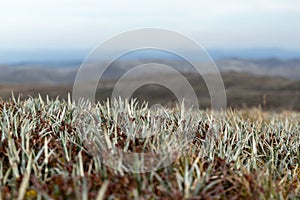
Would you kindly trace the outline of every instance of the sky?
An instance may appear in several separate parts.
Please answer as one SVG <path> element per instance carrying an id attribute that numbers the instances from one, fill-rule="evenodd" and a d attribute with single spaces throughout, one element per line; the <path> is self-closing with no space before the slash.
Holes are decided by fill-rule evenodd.
<path id="1" fill-rule="evenodd" d="M 268 48 L 300 49 L 300 0 L 208 0 L 204 1 L 188 0 L 181 1 L 175 0 L 170 1 L 156 0 L 109 0 L 105 1 L 97 0 L 14 0 L 0 0 L 0 49 L 15 50 L 58 49 L 91 49 L 116 34 L 133 29 L 151 27 L 171 29 L 189 36 L 207 48 L 223 49 L 246 48 L 257 48 L 261 47 Z"/>

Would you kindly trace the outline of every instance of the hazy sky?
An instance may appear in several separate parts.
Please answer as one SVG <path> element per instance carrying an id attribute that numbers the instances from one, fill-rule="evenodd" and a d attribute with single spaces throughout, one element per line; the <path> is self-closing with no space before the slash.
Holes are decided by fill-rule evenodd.
<path id="1" fill-rule="evenodd" d="M 9 0 L 1 0 L 0 7 L 0 49 L 90 49 L 111 36 L 127 30 L 146 27 L 160 27 L 178 31 L 192 37 L 207 48 L 237 48 L 272 47 L 300 49 L 300 0 L 215 0 L 197 1 L 185 0 L 181 1 L 175 0 L 170 1 L 154 0 L 109 0 L 105 1 L 95 0 Z"/>

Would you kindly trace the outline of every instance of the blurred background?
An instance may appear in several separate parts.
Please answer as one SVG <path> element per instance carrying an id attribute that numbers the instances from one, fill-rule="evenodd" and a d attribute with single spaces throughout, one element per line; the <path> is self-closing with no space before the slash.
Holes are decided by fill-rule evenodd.
<path id="1" fill-rule="evenodd" d="M 137 0 L 125 1 L 117 0 L 107 1 L 85 0 L 46 0 L 42 1 L 32 0 L 19 1 L 0 1 L 0 97 L 4 100 L 10 99 L 12 93 L 23 98 L 40 94 L 45 96 L 66 98 L 68 93 L 72 91 L 73 83 L 78 69 L 86 56 L 95 47 L 116 34 L 138 28 L 153 27 L 175 30 L 192 38 L 203 46 L 215 62 L 222 74 L 226 90 L 228 106 L 234 108 L 260 107 L 267 110 L 300 110 L 300 2 L 296 0 L 256 0 L 244 1 L 236 0 L 220 1 L 216 0 L 206 1 L 177 0 L 169 1 L 156 1 Z M 112 64 L 105 74 L 104 80 L 99 84 L 96 96 L 98 100 L 103 100 L 110 96 L 115 83 L 122 74 L 142 62 L 157 62 L 167 64 L 182 72 L 192 85 L 197 94 L 201 108 L 210 108 L 210 99 L 206 86 L 201 77 L 195 72 L 190 65 L 172 55 L 157 51 L 140 51 L 122 57 Z M 176 101 L 174 95 L 165 87 L 153 83 L 139 88 L 133 95 L 141 100 L 148 100 L 151 104 L 160 103 L 170 105 Z M 197 61 L 197 51 L 193 56 Z M 155 76 L 160 76 L 159 72 L 154 72 Z M 168 78 L 172 79 L 172 74 L 168 74 Z M 93 63 L 96 68 L 98 63 Z"/>

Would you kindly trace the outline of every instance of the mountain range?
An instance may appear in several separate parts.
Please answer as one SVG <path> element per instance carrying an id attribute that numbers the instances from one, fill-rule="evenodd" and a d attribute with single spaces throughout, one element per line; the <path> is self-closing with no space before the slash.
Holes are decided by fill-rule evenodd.
<path id="1" fill-rule="evenodd" d="M 59 84 L 71 84 L 75 81 L 76 74 L 80 66 L 80 63 L 72 62 L 68 63 L 48 64 L 28 64 L 0 65 L 0 83 L 19 83 L 23 84 L 28 83 Z M 285 60 L 276 58 L 260 59 L 254 59 L 229 58 L 225 59 L 221 59 L 214 61 L 221 72 L 232 72 L 247 73 L 260 76 L 281 77 L 296 80 L 300 80 L 300 59 L 291 59 Z M 188 63 L 180 60 L 159 60 L 150 59 L 146 60 L 141 59 L 137 60 L 129 60 L 112 63 L 108 69 L 104 73 L 102 78 L 107 80 L 116 79 L 133 67 L 145 63 L 158 63 L 167 65 L 182 73 L 196 73 L 195 69 Z M 90 69 L 92 70 L 99 66 L 97 63 L 92 63 Z M 159 74 L 159 71 L 146 71 L 147 73 L 154 74 Z M 205 67 L 206 63 L 200 63 Z M 142 74 L 136 74 L 136 76 L 140 76 Z"/>

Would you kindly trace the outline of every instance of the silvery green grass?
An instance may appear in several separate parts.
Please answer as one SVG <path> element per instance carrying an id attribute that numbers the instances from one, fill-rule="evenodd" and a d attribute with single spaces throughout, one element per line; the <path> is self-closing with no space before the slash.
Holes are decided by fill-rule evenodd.
<path id="1" fill-rule="evenodd" d="M 198 111 L 186 109 L 182 105 L 172 108 L 163 108 L 149 109 L 147 103 L 140 103 L 135 100 L 123 100 L 117 99 L 92 105 L 86 101 L 81 101 L 78 106 L 70 100 L 31 98 L 24 100 L 12 97 L 10 101 L 0 101 L 0 199 L 190 199 L 300 199 L 300 113 L 289 111 L 277 113 L 263 111 L 259 109 L 227 110 L 223 117 L 214 117 L 209 110 Z M 139 160 L 115 160 L 116 170 L 101 163 L 105 159 L 105 155 L 114 155 L 118 149 L 125 153 L 140 152 L 162 152 L 162 160 L 166 159 L 172 150 L 181 151 L 173 157 L 174 161 L 169 165 L 149 172 L 137 173 L 126 172 L 140 169 Z"/>

